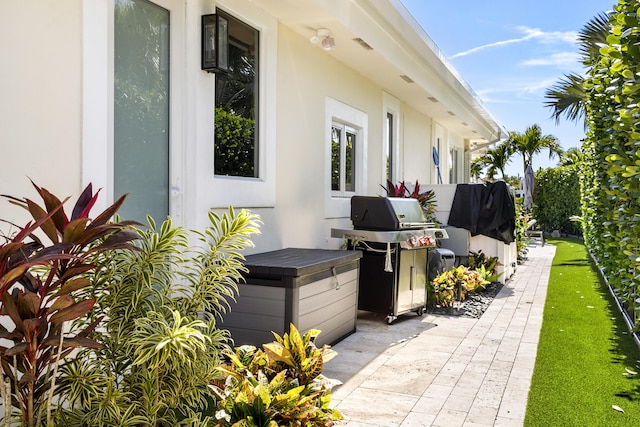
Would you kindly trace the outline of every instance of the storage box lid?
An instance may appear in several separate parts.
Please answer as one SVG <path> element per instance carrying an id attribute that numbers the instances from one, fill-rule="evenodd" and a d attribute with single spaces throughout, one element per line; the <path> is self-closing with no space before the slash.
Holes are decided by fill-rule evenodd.
<path id="1" fill-rule="evenodd" d="M 297 248 L 285 248 L 285 249 L 250 255 L 246 256 L 245 266 L 249 269 L 249 275 L 288 276 L 296 277 L 314 273 L 325 270 L 357 260 L 362 257 L 361 251 L 341 250 L 307 249 Z"/>

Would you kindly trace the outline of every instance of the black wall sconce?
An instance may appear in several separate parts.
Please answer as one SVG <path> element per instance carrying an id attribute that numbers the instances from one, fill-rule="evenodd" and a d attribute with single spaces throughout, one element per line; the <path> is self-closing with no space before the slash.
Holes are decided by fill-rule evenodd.
<path id="1" fill-rule="evenodd" d="M 217 14 L 202 15 L 201 69 L 211 73 L 218 72 L 225 72 L 229 71 L 228 45 L 228 20 L 224 17 Z"/>

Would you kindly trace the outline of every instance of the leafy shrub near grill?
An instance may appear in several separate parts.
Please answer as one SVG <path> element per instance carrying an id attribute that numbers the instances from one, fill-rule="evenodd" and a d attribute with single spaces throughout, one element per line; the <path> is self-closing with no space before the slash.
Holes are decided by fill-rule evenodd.
<path id="1" fill-rule="evenodd" d="M 474 270 L 462 265 L 450 270 L 443 272 L 430 283 L 430 299 L 437 305 L 444 307 L 452 307 L 455 301 L 464 301 L 468 294 L 484 288 L 491 282 L 486 280 L 487 272 L 482 265 L 480 271 Z"/>
<path id="2" fill-rule="evenodd" d="M 492 282 L 496 281 L 503 273 L 498 273 L 496 268 L 500 265 L 498 257 L 494 256 L 488 256 L 480 250 L 477 252 L 471 251 L 469 255 L 467 266 L 472 270 L 478 271 L 481 275 L 483 279 Z"/>

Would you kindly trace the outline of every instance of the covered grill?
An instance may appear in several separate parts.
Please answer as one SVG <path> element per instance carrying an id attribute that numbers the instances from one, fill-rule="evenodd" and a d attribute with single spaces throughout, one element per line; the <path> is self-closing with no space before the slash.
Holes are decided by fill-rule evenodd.
<path id="1" fill-rule="evenodd" d="M 385 315 L 388 323 L 392 323 L 399 315 L 413 311 L 422 316 L 426 305 L 427 263 L 427 255 L 429 248 L 435 247 L 437 239 L 447 239 L 448 235 L 444 229 L 434 228 L 434 224 L 426 222 L 417 199 L 368 196 L 354 196 L 351 200 L 351 213 L 352 229 L 332 228 L 332 237 L 347 239 L 349 248 L 362 251 L 363 256 L 360 262 L 360 271 L 358 297 L 358 309 L 375 312 Z"/>

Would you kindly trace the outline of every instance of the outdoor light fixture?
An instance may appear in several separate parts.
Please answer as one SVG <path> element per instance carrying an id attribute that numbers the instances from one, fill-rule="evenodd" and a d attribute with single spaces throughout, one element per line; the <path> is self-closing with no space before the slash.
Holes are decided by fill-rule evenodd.
<path id="1" fill-rule="evenodd" d="M 228 20 L 224 17 L 217 14 L 202 15 L 202 32 L 201 55 L 201 69 L 211 73 L 229 71 L 228 48 Z"/>
<path id="2" fill-rule="evenodd" d="M 310 38 L 310 42 L 315 45 L 320 45 L 323 49 L 328 51 L 334 49 L 336 45 L 335 44 L 335 40 L 331 37 L 329 29 L 322 28 L 317 30 L 316 34 Z"/>

